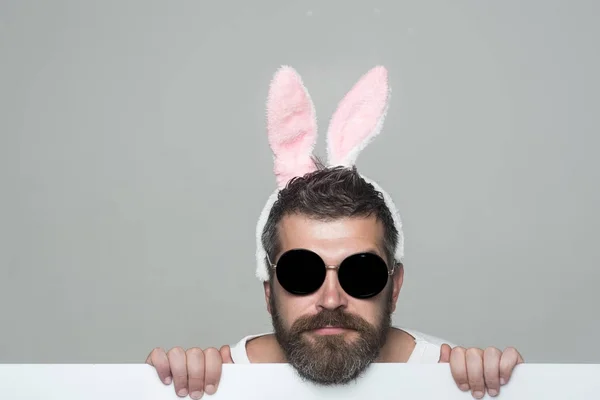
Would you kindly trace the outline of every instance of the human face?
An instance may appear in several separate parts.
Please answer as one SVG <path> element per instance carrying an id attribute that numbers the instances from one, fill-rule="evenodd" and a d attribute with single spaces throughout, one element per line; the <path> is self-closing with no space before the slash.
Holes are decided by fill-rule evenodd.
<path id="1" fill-rule="evenodd" d="M 356 378 L 377 358 L 386 339 L 402 278 L 402 271 L 394 275 L 384 290 L 376 296 L 368 299 L 357 299 L 346 294 L 338 282 L 336 270 L 328 270 L 323 284 L 316 292 L 302 296 L 293 295 L 283 289 L 274 276 L 273 282 L 265 284 L 265 292 L 269 311 L 272 317 L 276 337 L 288 360 L 303 377 L 320 384 L 344 383 Z M 319 221 L 303 215 L 294 214 L 284 217 L 279 226 L 280 251 L 272 261 L 276 263 L 280 255 L 288 250 L 300 248 L 310 250 L 320 255 L 327 265 L 338 265 L 349 255 L 364 252 L 371 252 L 385 258 L 383 243 L 383 227 L 374 217 L 364 218 L 347 218 L 330 221 Z"/>

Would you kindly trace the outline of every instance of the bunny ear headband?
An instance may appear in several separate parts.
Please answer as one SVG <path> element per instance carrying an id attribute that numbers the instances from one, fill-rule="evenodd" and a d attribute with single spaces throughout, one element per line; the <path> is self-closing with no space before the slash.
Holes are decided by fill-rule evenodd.
<path id="1" fill-rule="evenodd" d="M 276 72 L 270 85 L 267 103 L 267 125 L 268 141 L 274 156 L 274 169 L 278 187 L 270 196 L 260 215 L 256 228 L 256 276 L 262 281 L 267 281 L 269 277 L 266 261 L 266 253 L 261 240 L 262 232 L 279 191 L 294 177 L 300 177 L 316 170 L 312 155 L 317 137 L 317 125 L 314 106 L 301 78 L 293 68 L 284 65 Z M 332 116 L 327 133 L 327 167 L 340 166 L 349 168 L 353 166 L 360 152 L 381 130 L 387 111 L 389 98 L 388 75 L 384 67 L 378 66 L 366 73 L 345 96 Z M 404 240 L 400 216 L 390 196 L 380 188 L 378 184 L 361 175 L 363 179 L 373 185 L 383 196 L 386 204 L 392 215 L 395 226 L 398 232 L 398 242 L 395 252 L 395 258 L 402 261 L 404 254 Z"/>

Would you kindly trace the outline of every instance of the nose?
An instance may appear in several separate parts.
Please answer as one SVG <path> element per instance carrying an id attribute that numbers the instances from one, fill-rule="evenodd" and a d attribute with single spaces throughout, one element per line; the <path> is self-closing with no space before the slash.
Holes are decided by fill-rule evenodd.
<path id="1" fill-rule="evenodd" d="M 318 303 L 318 308 L 333 310 L 342 307 L 347 307 L 347 297 L 340 285 L 337 274 L 337 270 L 332 268 L 327 270 L 326 278 L 321 288 Z"/>

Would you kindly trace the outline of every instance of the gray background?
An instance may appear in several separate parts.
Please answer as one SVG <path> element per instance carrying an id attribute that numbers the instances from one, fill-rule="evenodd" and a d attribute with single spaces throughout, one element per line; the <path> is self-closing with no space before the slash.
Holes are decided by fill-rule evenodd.
<path id="1" fill-rule="evenodd" d="M 467 346 L 516 346 L 530 362 L 600 362 L 598 303 L 600 203 L 597 112 L 600 102 L 599 2 L 593 1 L 273 1 L 5 1 L 0 1 L 0 317 L 0 363 L 142 362 L 154 346 L 219 346 L 271 328 L 260 284 L 254 277 L 254 229 L 258 214 L 275 185 L 265 131 L 264 106 L 269 79 L 281 64 L 293 65 L 303 77 L 315 103 L 322 133 L 338 101 L 362 74 L 378 63 L 388 67 L 393 91 L 391 108 L 382 134 L 359 156 L 358 167 L 389 191 L 401 210 L 406 230 L 406 276 L 394 322 Z M 324 155 L 323 133 L 317 151 Z"/>

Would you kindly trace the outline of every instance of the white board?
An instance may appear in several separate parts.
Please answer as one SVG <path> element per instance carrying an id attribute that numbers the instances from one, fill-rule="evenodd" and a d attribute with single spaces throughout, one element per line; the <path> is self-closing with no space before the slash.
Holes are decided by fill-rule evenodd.
<path id="1" fill-rule="evenodd" d="M 202 397 L 223 400 L 251 400 L 366 399 L 455 400 L 472 399 L 470 392 L 461 392 L 452 380 L 448 364 L 422 365 L 396 364 L 374 364 L 363 377 L 355 383 L 337 387 L 319 387 L 301 381 L 289 365 L 275 364 L 252 364 L 248 365 L 224 365 L 221 384 L 216 395 Z M 81 364 L 77 365 L 63 364 L 6 364 L 0 366 L 0 400 L 170 400 L 179 399 L 172 385 L 166 386 L 160 382 L 154 368 L 144 364 Z M 522 364 L 517 367 L 510 382 L 502 388 L 498 399 L 506 400 L 553 399 L 559 400 L 600 399 L 600 364 Z"/>

